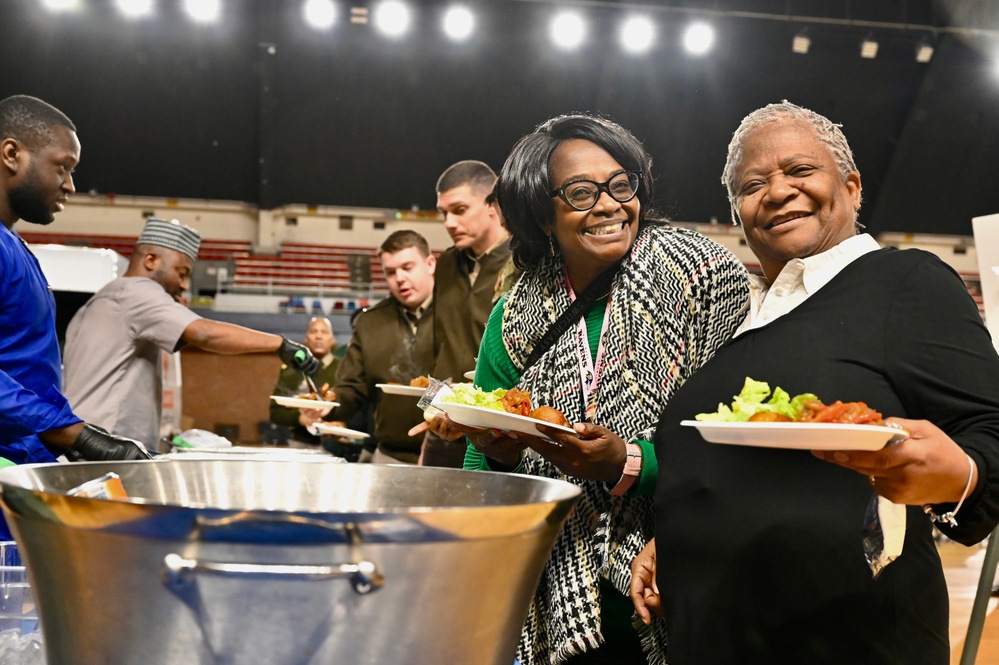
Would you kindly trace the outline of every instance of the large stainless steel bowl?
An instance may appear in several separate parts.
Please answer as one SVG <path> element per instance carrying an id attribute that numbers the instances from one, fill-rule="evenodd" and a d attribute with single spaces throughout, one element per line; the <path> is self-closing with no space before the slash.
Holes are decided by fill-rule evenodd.
<path id="1" fill-rule="evenodd" d="M 50 662 L 65 665 L 145 664 L 459 664 L 510 665 L 529 602 L 553 543 L 580 491 L 570 483 L 516 475 L 431 468 L 248 460 L 179 460 L 31 465 L 0 470 L 0 502 L 25 557 L 35 591 Z M 119 474 L 130 499 L 115 501 L 67 496 L 66 490 L 111 471 Z"/>

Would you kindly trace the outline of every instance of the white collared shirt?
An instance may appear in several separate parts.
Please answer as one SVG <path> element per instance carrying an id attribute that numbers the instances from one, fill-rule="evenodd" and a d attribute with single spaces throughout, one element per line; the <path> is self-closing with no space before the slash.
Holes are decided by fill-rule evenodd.
<path id="1" fill-rule="evenodd" d="M 736 336 L 753 329 L 761 327 L 792 311 L 829 282 L 844 268 L 858 258 L 881 247 L 870 234 L 860 234 L 851 237 L 825 252 L 802 259 L 793 259 L 786 264 L 772 284 L 768 285 L 761 277 L 750 275 L 750 310 L 745 320 L 736 332 Z"/>

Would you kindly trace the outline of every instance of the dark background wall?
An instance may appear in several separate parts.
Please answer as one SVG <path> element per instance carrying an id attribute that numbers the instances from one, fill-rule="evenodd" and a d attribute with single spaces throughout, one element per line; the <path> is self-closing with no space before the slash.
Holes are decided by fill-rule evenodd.
<path id="1" fill-rule="evenodd" d="M 157 16 L 134 22 L 122 19 L 108 0 L 84 0 L 81 14 L 50 16 L 35 0 L 0 0 L 0 96 L 34 93 L 61 108 L 76 121 L 84 148 L 77 189 L 120 194 L 249 201 L 267 208 L 289 203 L 433 209 L 435 177 L 454 160 L 478 157 L 498 169 L 514 141 L 553 114 L 588 110 L 612 116 L 641 138 L 654 159 L 658 203 L 673 219 L 728 222 L 728 206 L 719 179 L 730 135 L 746 112 L 784 98 L 809 107 L 843 124 L 863 175 L 865 202 L 860 218 L 871 230 L 971 234 L 970 217 L 999 211 L 999 7 L 997 0 L 910 1 L 898 0 L 717 0 L 713 2 L 572 3 L 590 22 L 589 38 L 576 52 L 559 52 L 550 45 L 548 22 L 558 5 L 545 1 L 485 0 L 467 3 L 477 14 L 477 34 L 468 44 L 445 40 L 438 29 L 444 2 L 412 2 L 414 26 L 402 40 L 385 39 L 370 25 L 350 25 L 347 10 L 367 2 L 339 3 L 339 22 L 329 33 L 305 28 L 298 0 L 229 0 L 221 25 L 200 28 L 183 16 L 179 0 L 161 0 Z M 658 28 L 657 46 L 641 57 L 623 53 L 617 43 L 617 24 L 628 11 L 644 4 Z M 709 19 L 718 34 L 714 50 L 692 58 L 680 46 L 682 28 L 697 17 Z M 791 53 L 792 36 L 807 24 L 813 47 L 806 56 Z M 937 48 L 930 64 L 914 62 L 915 42 L 930 37 Z M 877 59 L 860 59 L 858 42 L 869 33 L 881 43 Z"/>

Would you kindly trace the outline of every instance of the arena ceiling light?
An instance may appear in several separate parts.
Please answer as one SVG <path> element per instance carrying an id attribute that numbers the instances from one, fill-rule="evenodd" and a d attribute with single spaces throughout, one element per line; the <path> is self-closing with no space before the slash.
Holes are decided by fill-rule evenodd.
<path id="1" fill-rule="evenodd" d="M 80 4 L 79 0 L 43 0 L 43 6 L 48 10 L 57 13 L 61 12 L 74 11 L 80 9 Z"/>
<path id="2" fill-rule="evenodd" d="M 872 59 L 876 58 L 879 47 L 879 43 L 870 36 L 867 36 L 861 43 L 860 54 L 862 58 L 868 59 Z"/>
<path id="3" fill-rule="evenodd" d="M 193 20 L 199 23 L 214 23 L 220 18 L 221 12 L 221 4 L 220 0 L 185 0 L 183 4 L 186 12 Z"/>
<path id="4" fill-rule="evenodd" d="M 924 38 L 916 45 L 915 58 L 916 62 L 921 63 L 929 63 L 934 54 L 934 47 L 928 38 Z"/>
<path id="5" fill-rule="evenodd" d="M 715 37 L 714 30 L 709 24 L 702 22 L 695 22 L 688 27 L 685 32 L 683 38 L 683 44 L 688 53 L 695 55 L 701 55 L 707 53 L 713 46 Z"/>
<path id="6" fill-rule="evenodd" d="M 332 27 L 336 20 L 336 14 L 334 5 L 331 0 L 307 0 L 303 6 L 303 15 L 304 19 L 309 26 L 319 30 L 326 30 Z"/>
<path id="7" fill-rule="evenodd" d="M 627 18 L 622 24 L 620 35 L 622 46 L 627 52 L 638 54 L 646 52 L 651 48 L 655 40 L 655 25 L 648 17 L 638 16 Z"/>
<path id="8" fill-rule="evenodd" d="M 399 37 L 408 31 L 411 19 L 409 7 L 403 3 L 393 0 L 389 0 L 379 4 L 374 11 L 374 22 L 377 28 L 385 34 L 392 37 Z"/>
<path id="9" fill-rule="evenodd" d="M 570 12 L 564 12 L 555 16 L 552 21 L 550 30 L 552 39 L 557 46 L 564 49 L 571 49 L 580 45 L 585 37 L 586 31 L 586 24 L 578 14 Z"/>
<path id="10" fill-rule="evenodd" d="M 119 10 L 126 16 L 130 18 L 140 18 L 151 15 L 153 11 L 153 0 L 116 0 L 116 4 Z"/>
<path id="11" fill-rule="evenodd" d="M 463 6 L 453 6 L 446 11 L 443 22 L 443 28 L 446 35 L 451 39 L 455 41 L 463 41 L 469 38 L 473 32 L 475 23 L 473 14 L 469 9 Z"/>
<path id="12" fill-rule="evenodd" d="M 804 28 L 794 36 L 792 40 L 792 52 L 799 54 L 807 54 L 810 48 L 811 40 L 807 33 L 807 28 Z"/>

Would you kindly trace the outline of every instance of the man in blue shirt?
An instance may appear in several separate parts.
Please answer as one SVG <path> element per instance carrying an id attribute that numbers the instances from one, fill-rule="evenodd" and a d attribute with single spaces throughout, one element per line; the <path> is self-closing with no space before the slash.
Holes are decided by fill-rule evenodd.
<path id="1" fill-rule="evenodd" d="M 20 95 L 0 100 L 0 284 L 0 456 L 14 463 L 52 462 L 62 453 L 89 460 L 145 459 L 149 456 L 134 441 L 113 435 L 85 423 L 73 413 L 61 391 L 61 364 L 55 325 L 55 301 L 39 265 L 13 227 L 19 220 L 42 225 L 51 223 L 75 189 L 72 174 L 80 158 L 81 147 L 73 124 L 61 111 L 36 98 Z"/>

